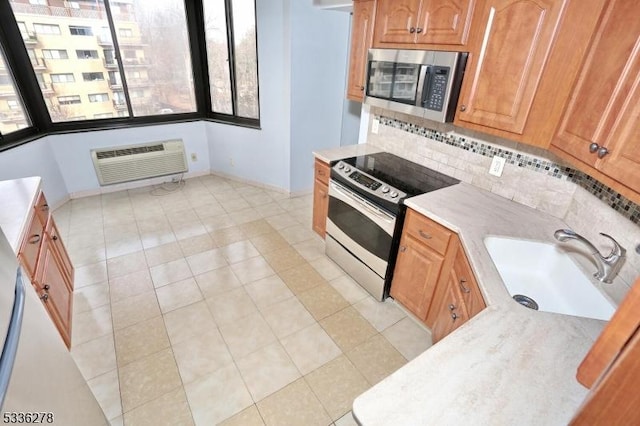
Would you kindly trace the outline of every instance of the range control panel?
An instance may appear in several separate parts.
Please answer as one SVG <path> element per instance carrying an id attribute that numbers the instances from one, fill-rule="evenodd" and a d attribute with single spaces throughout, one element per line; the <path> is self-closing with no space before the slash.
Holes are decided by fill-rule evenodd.
<path id="1" fill-rule="evenodd" d="M 404 198 L 407 194 L 395 188 L 384 183 L 364 172 L 355 168 L 348 164 L 342 161 L 340 161 L 333 166 L 333 170 L 343 177 L 347 179 L 353 186 L 357 186 L 365 190 L 375 196 L 395 203 L 398 203 L 400 199 Z"/>

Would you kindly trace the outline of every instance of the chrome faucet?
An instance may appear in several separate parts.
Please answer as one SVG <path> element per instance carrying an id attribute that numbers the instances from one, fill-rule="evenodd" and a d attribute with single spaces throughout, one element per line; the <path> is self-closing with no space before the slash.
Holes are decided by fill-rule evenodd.
<path id="1" fill-rule="evenodd" d="M 563 242 L 570 240 L 577 240 L 587 247 L 590 253 L 595 260 L 598 269 L 594 276 L 598 280 L 605 283 L 610 283 L 621 268 L 626 251 L 616 240 L 607 234 L 599 233 L 613 242 L 614 246 L 610 254 L 606 257 L 602 256 L 599 250 L 590 242 L 582 236 L 569 229 L 560 229 L 554 232 L 554 236 L 558 241 Z"/>

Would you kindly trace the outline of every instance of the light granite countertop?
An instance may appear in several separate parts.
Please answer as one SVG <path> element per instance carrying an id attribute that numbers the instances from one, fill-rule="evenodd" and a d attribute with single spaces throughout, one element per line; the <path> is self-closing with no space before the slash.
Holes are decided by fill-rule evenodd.
<path id="1" fill-rule="evenodd" d="M 383 151 L 379 148 L 365 144 L 357 144 L 322 150 L 312 152 L 315 157 L 327 163 L 350 157 L 358 156 L 376 153 Z"/>
<path id="2" fill-rule="evenodd" d="M 457 232 L 471 264 L 488 307 L 454 332 L 356 399 L 353 406 L 354 416 L 365 426 L 377 425 L 472 424 L 564 425 L 568 423 L 588 392 L 575 378 L 577 368 L 604 326 L 603 321 L 536 311 L 524 308 L 511 299 L 483 243 L 485 236 L 493 235 L 552 242 L 554 230 L 568 227 L 559 219 L 466 184 L 463 183 L 406 200 L 407 206 Z"/>
<path id="3" fill-rule="evenodd" d="M 484 237 L 493 235 L 555 243 L 553 231 L 568 226 L 560 219 L 464 183 L 405 200 L 407 206 L 457 232 L 479 283 L 487 308 L 435 345 L 357 398 L 353 405 L 354 416 L 363 426 L 386 425 L 512 424 L 525 425 L 567 425 L 589 391 L 575 379 L 577 368 L 604 326 L 604 321 L 529 310 L 512 300 L 484 245 Z M 313 153 L 316 157 L 328 162 L 352 156 L 381 151 L 366 144 Z M 574 258 L 587 270 L 594 268 L 586 257 Z"/>
<path id="4" fill-rule="evenodd" d="M 0 227 L 4 233 L 15 253 L 17 254 L 23 236 L 26 231 L 27 224 L 31 211 L 41 187 L 41 177 L 29 177 L 14 180 L 0 181 L 0 223 Z"/>

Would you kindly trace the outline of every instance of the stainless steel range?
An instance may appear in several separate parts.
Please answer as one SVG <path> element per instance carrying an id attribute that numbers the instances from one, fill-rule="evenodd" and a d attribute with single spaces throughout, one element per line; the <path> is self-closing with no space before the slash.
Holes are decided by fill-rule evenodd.
<path id="1" fill-rule="evenodd" d="M 329 187 L 329 208 L 326 229 L 326 254 L 339 265 L 377 300 L 383 301 L 388 295 L 406 208 L 402 202 L 406 198 L 453 185 L 460 181 L 388 153 L 378 153 L 341 160 L 332 166 Z"/>

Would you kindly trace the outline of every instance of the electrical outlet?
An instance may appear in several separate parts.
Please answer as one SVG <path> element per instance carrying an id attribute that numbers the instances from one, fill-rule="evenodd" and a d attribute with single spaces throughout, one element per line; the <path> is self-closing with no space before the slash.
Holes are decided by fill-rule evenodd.
<path id="1" fill-rule="evenodd" d="M 378 134 L 379 130 L 379 120 L 377 117 L 373 120 L 371 132 L 374 134 Z"/>
<path id="2" fill-rule="evenodd" d="M 506 159 L 498 156 L 494 156 L 489 170 L 489 174 L 499 177 L 502 175 L 506 160 Z"/>
<path id="3" fill-rule="evenodd" d="M 195 153 L 191 153 L 191 158 L 192 162 L 197 162 L 197 154 Z"/>

